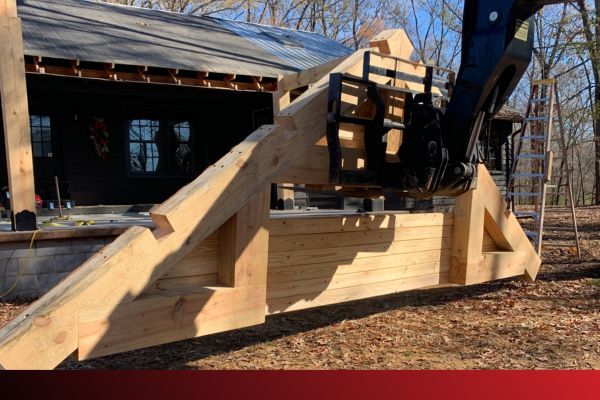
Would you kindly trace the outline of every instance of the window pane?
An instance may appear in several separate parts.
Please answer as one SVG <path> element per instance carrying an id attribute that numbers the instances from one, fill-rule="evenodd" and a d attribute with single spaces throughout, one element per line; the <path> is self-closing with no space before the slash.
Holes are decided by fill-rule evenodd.
<path id="1" fill-rule="evenodd" d="M 41 142 L 42 140 L 42 131 L 40 127 L 38 126 L 32 125 L 31 128 L 31 140 L 34 141 Z"/>
<path id="2" fill-rule="evenodd" d="M 154 143 L 145 143 L 146 155 L 147 155 L 145 171 L 148 172 L 156 172 L 158 169 L 159 154 L 157 145 Z"/>
<path id="3" fill-rule="evenodd" d="M 53 155 L 51 143 L 47 142 L 43 142 L 45 143 L 42 143 L 43 149 L 43 156 L 51 158 Z"/>
<path id="4" fill-rule="evenodd" d="M 189 142 L 190 140 L 190 123 L 187 121 L 177 123 L 173 124 L 173 130 L 176 137 L 179 142 Z"/>
<path id="5" fill-rule="evenodd" d="M 50 127 L 43 127 L 42 130 L 42 141 L 49 143 L 51 143 L 51 131 Z"/>
<path id="6" fill-rule="evenodd" d="M 145 167 L 145 156 L 142 150 L 142 146 L 138 143 L 130 143 L 130 165 L 131 171 L 136 172 L 143 172 Z"/>
<path id="7" fill-rule="evenodd" d="M 192 172 L 192 156 L 190 146 L 187 144 L 181 144 L 177 146 L 175 165 L 176 170 L 180 172 Z"/>
<path id="8" fill-rule="evenodd" d="M 143 123 L 142 136 L 142 140 L 146 140 L 151 141 L 155 140 L 155 135 L 158 130 L 159 130 L 160 126 L 158 121 L 150 120 L 144 120 Z"/>
<path id="9" fill-rule="evenodd" d="M 40 119 L 40 123 L 43 127 L 47 127 L 49 128 L 51 126 L 50 121 L 50 117 L 48 116 L 41 116 Z"/>
<path id="10" fill-rule="evenodd" d="M 158 134 L 160 126 L 159 121 L 145 119 L 129 120 L 129 137 L 130 143 L 129 147 L 130 169 L 133 172 L 156 172 L 157 168 L 159 155 L 157 145 L 155 141 L 160 139 Z"/>
<path id="11" fill-rule="evenodd" d="M 173 172 L 192 172 L 192 158 L 190 142 L 191 136 L 191 125 L 189 121 L 177 121 L 169 123 L 169 138 L 168 142 L 170 167 Z"/>
<path id="12" fill-rule="evenodd" d="M 36 157 L 44 157 L 42 142 L 34 142 L 32 143 L 33 151 L 33 156 Z"/>
<path id="13" fill-rule="evenodd" d="M 151 125 L 144 125 L 140 127 L 141 140 L 147 141 L 151 141 L 154 140 L 154 136 Z"/>
<path id="14" fill-rule="evenodd" d="M 129 130 L 129 135 L 130 141 L 137 141 L 141 140 L 140 133 L 139 129 L 130 123 Z"/>
<path id="15" fill-rule="evenodd" d="M 130 121 L 129 126 L 129 130 L 130 140 L 136 140 L 153 141 L 156 132 L 159 128 L 159 121 L 142 119 L 140 120 L 134 120 Z"/>
<path id="16" fill-rule="evenodd" d="M 35 115 L 31 115 L 30 118 L 30 125 L 33 126 L 39 126 L 41 125 L 40 116 Z"/>

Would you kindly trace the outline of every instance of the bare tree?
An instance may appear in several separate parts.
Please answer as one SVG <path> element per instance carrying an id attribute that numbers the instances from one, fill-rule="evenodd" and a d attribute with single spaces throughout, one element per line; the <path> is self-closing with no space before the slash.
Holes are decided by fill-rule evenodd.
<path id="1" fill-rule="evenodd" d="M 578 0 L 577 6 L 582 22 L 583 33 L 585 40 L 584 44 L 589 58 L 589 62 L 593 78 L 593 100 L 590 104 L 594 123 L 595 153 L 595 180 L 594 195 L 596 204 L 600 204 L 600 91 L 597 85 L 600 81 L 600 0 L 593 0 L 593 7 L 590 1 Z"/>
<path id="2" fill-rule="evenodd" d="M 411 0 L 403 3 L 397 0 L 390 3 L 387 15 L 387 21 L 390 26 L 403 28 L 408 34 L 416 53 L 415 57 L 421 61 L 438 65 L 449 68 L 456 67 L 461 48 L 462 14 L 462 0 Z"/>

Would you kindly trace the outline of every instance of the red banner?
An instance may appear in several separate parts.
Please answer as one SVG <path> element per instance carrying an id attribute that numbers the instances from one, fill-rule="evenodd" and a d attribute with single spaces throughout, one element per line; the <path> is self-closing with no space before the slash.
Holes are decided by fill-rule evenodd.
<path id="1" fill-rule="evenodd" d="M 58 371 L 49 373 L 39 372 L 0 372 L 0 399 L 79 399 L 83 400 L 102 399 L 207 399 L 212 398 L 259 399 L 417 399 L 425 398 L 450 399 L 578 399 L 600 399 L 600 372 L 500 371 L 318 371 L 151 371 L 143 372 Z"/>

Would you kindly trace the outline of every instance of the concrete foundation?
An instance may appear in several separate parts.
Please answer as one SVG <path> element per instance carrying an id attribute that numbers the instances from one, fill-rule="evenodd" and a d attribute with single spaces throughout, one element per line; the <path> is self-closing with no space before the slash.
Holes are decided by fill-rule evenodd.
<path id="1" fill-rule="evenodd" d="M 0 296 L 11 290 L 0 301 L 10 301 L 18 299 L 34 299 L 43 295 L 55 286 L 71 272 L 107 244 L 113 241 L 116 236 L 99 236 L 79 238 L 45 239 L 40 234 L 40 239 L 35 239 L 30 250 L 31 240 L 5 241 L 0 242 Z"/>

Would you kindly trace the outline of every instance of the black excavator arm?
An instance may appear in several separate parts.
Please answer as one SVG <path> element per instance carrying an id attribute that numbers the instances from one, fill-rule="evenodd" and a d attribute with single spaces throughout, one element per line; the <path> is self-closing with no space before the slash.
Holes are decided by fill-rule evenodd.
<path id="1" fill-rule="evenodd" d="M 448 155 L 452 169 L 446 172 L 445 184 L 451 186 L 466 178 L 474 173 L 474 168 L 469 166 L 477 162 L 476 145 L 484 122 L 495 115 L 506 102 L 526 70 L 531 60 L 533 45 L 533 15 L 545 5 L 562 3 L 566 1 L 540 0 L 535 1 L 519 0 L 504 1 L 484 0 L 465 0 L 463 22 L 462 58 L 453 93 L 444 115 L 442 126 L 448 141 Z"/>
<path id="2" fill-rule="evenodd" d="M 445 111 L 436 123 L 438 131 L 431 132 L 431 121 L 421 119 L 418 115 L 432 115 L 422 110 L 433 107 L 425 102 L 416 105 L 411 113 L 412 117 L 407 126 L 407 137 L 426 134 L 429 126 L 430 140 L 408 140 L 400 151 L 401 159 L 412 182 L 416 182 L 416 186 L 405 188 L 416 197 L 427 197 L 434 194 L 453 195 L 461 194 L 471 186 L 476 174 L 476 165 L 479 161 L 477 146 L 483 125 L 499 111 L 509 98 L 531 62 L 533 45 L 533 15 L 545 5 L 568 2 L 552 0 L 465 0 L 464 8 L 461 64 L 450 99 Z M 426 149 L 417 150 L 415 145 L 426 145 Z"/>
<path id="3" fill-rule="evenodd" d="M 430 197 L 434 195 L 457 196 L 470 188 L 476 177 L 476 166 L 479 161 L 478 143 L 482 128 L 504 105 L 528 67 L 532 57 L 533 41 L 533 15 L 545 5 L 570 2 L 557 0 L 465 0 L 464 8 L 461 63 L 445 109 L 438 108 L 433 105 L 431 92 L 413 95 L 406 108 L 403 142 L 398 153 L 399 163 L 389 164 L 384 161 L 385 155 L 379 142 L 394 125 L 380 116 L 368 124 L 364 122 L 367 152 L 368 182 L 373 175 L 377 186 L 386 189 L 396 190 L 407 196 L 419 198 Z M 339 97 L 331 94 L 340 92 L 340 76 L 330 81 L 330 98 L 328 120 L 328 140 L 330 148 L 330 177 L 332 182 L 345 184 L 345 176 L 340 169 L 339 141 L 335 137 L 343 118 L 336 114 L 334 105 L 339 104 Z M 431 78 L 425 82 L 425 87 L 431 89 Z M 368 80 L 369 71 L 365 71 L 363 79 Z M 371 98 L 375 89 L 370 87 Z"/>

